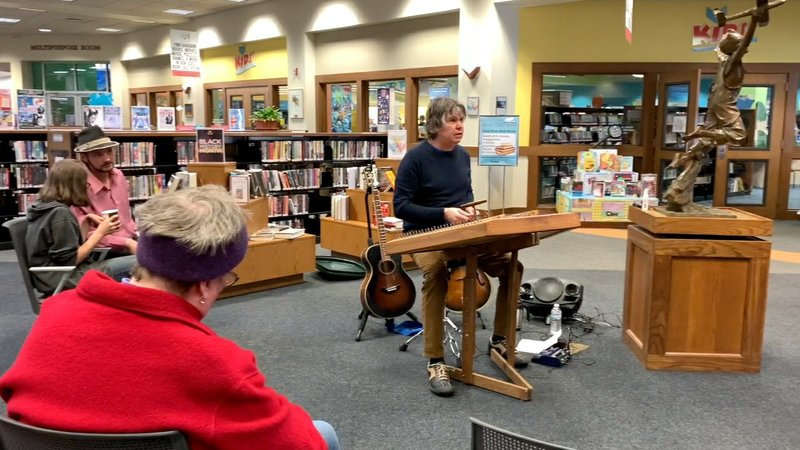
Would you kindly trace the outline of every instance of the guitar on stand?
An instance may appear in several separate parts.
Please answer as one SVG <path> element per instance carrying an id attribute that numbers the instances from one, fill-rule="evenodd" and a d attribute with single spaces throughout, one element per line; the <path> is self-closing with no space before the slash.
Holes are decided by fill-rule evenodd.
<path id="1" fill-rule="evenodd" d="M 360 288 L 360 299 L 362 307 L 362 311 L 359 317 L 361 321 L 355 340 L 359 342 L 369 316 L 386 319 L 388 329 L 393 323 L 393 319 L 404 314 L 408 315 L 413 321 L 418 320 L 410 311 L 414 304 L 416 296 L 416 291 L 413 281 L 403 268 L 401 255 L 388 255 L 385 249 L 387 238 L 379 191 L 377 187 L 377 182 L 371 168 L 367 167 L 364 173 L 367 190 L 366 197 L 372 199 L 372 207 L 379 236 L 377 245 L 373 243 L 371 227 L 368 223 L 369 245 L 362 253 L 361 258 L 367 272 Z"/>

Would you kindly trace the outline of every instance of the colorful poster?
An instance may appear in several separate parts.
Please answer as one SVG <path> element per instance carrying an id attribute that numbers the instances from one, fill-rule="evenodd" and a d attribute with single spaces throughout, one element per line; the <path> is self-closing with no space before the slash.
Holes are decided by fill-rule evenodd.
<path id="1" fill-rule="evenodd" d="M 333 132 L 346 133 L 352 132 L 352 89 L 351 85 L 332 85 L 332 89 L 331 93 L 332 101 L 331 129 Z"/>
<path id="2" fill-rule="evenodd" d="M 390 88 L 383 87 L 377 89 L 377 124 L 390 124 L 391 113 Z"/>
<path id="3" fill-rule="evenodd" d="M 190 31 L 170 30 L 170 36 L 171 46 L 170 59 L 172 74 L 173 76 L 192 77 L 200 77 L 200 54 L 198 44 L 198 33 Z"/>
<path id="4" fill-rule="evenodd" d="M 196 131 L 196 144 L 197 154 L 195 160 L 199 162 L 225 162 L 224 135 L 223 129 L 219 128 L 198 128 Z"/>
<path id="5" fill-rule="evenodd" d="M 162 131 L 175 131 L 175 108 L 171 107 L 157 107 L 157 130 Z"/>
<path id="6" fill-rule="evenodd" d="M 518 165 L 519 149 L 519 116 L 479 116 L 479 153 L 478 162 L 479 166 L 514 166 Z"/>
<path id="7" fill-rule="evenodd" d="M 229 130 L 234 131 L 241 131 L 245 130 L 244 113 L 244 109 L 229 109 L 229 120 L 228 122 L 229 126 Z"/>
<path id="8" fill-rule="evenodd" d="M 104 111 L 102 106 L 83 105 L 82 107 L 83 127 L 96 126 L 104 128 Z"/>
<path id="9" fill-rule="evenodd" d="M 388 151 L 387 155 L 389 159 L 401 159 L 405 156 L 407 148 L 407 134 L 406 130 L 388 130 L 387 135 Z"/>
<path id="10" fill-rule="evenodd" d="M 303 118 L 303 107 L 304 103 L 303 96 L 303 89 L 289 89 L 289 95 L 288 112 L 290 118 Z"/>
<path id="11" fill-rule="evenodd" d="M 151 129 L 150 108 L 147 106 L 131 106 L 131 129 L 137 131 L 150 131 Z"/>
<path id="12" fill-rule="evenodd" d="M 17 101 L 18 99 L 18 124 L 19 128 L 46 128 L 47 124 L 46 103 L 43 90 L 18 90 Z"/>

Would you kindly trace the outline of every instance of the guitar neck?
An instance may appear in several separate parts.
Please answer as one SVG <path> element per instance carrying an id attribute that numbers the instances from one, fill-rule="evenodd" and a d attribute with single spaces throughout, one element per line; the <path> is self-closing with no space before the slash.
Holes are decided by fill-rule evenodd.
<path id="1" fill-rule="evenodd" d="M 379 245 L 381 256 L 381 260 L 386 260 L 388 257 L 386 253 L 385 246 L 387 240 L 381 205 L 380 194 L 378 190 L 374 189 L 372 194 L 373 198 L 373 209 L 379 236 Z"/>

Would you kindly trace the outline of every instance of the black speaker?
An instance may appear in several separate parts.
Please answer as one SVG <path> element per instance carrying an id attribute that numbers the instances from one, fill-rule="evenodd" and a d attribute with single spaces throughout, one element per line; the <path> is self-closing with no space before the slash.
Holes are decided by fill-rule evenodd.
<path id="1" fill-rule="evenodd" d="M 563 317 L 570 317 L 579 311 L 583 298 L 583 285 L 575 281 L 563 278 L 553 277 L 546 277 L 523 282 L 520 287 L 520 302 L 530 315 L 541 317 L 549 315 L 554 304 L 559 304 Z"/>

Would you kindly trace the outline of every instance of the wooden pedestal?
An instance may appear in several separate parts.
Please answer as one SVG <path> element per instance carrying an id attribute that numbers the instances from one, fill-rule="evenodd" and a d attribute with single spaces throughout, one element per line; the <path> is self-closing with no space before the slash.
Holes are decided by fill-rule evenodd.
<path id="1" fill-rule="evenodd" d="M 187 169 L 191 172 L 196 172 L 198 180 L 198 187 L 207 184 L 216 184 L 227 188 L 228 186 L 229 173 L 235 171 L 236 167 L 236 162 L 220 162 L 216 163 L 212 162 L 190 162 Z"/>
<path id="2" fill-rule="evenodd" d="M 248 251 L 243 261 L 233 270 L 240 278 L 237 283 L 223 290 L 219 298 L 226 298 L 283 286 L 302 283 L 304 273 L 316 271 L 316 236 L 307 234 L 294 239 L 277 239 L 265 241 L 251 241 L 248 245 Z"/>
<path id="3" fill-rule="evenodd" d="M 623 324 L 623 340 L 647 369 L 661 370 L 758 372 L 760 368 L 771 243 L 755 236 L 771 235 L 773 221 L 746 212 L 722 207 L 735 215 L 731 218 L 669 217 L 652 210 L 646 211 L 631 207 L 630 216 L 635 225 L 629 226 L 628 235 Z"/>

